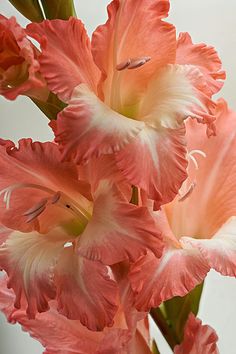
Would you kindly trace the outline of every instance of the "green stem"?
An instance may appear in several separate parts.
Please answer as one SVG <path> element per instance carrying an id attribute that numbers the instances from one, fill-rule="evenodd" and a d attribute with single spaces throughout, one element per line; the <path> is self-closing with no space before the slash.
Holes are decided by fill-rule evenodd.
<path id="1" fill-rule="evenodd" d="M 76 13 L 73 0 L 41 0 L 41 3 L 43 7 L 46 18 L 51 20 L 53 19 L 57 19 L 68 20 L 70 16 L 76 17 Z"/>
<path id="2" fill-rule="evenodd" d="M 166 320 L 159 307 L 155 309 L 151 309 L 150 314 L 156 324 L 164 337 L 172 350 L 173 350 L 176 345 L 179 344 L 178 340 L 177 340 L 174 332 L 171 327 L 167 324 Z"/>

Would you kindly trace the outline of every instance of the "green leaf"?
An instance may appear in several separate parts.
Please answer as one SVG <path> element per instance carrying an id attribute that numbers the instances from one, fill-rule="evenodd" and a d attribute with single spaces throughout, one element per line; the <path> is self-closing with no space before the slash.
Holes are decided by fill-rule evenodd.
<path id="1" fill-rule="evenodd" d="M 50 120 L 54 120 L 57 119 L 57 114 L 61 111 L 66 107 L 66 104 L 59 100 L 57 96 L 55 94 L 51 93 L 50 93 L 47 101 L 46 102 L 39 100 L 35 98 L 31 98 L 31 99 L 38 107 Z"/>
<path id="2" fill-rule="evenodd" d="M 38 0 L 8 0 L 19 12 L 31 21 L 34 22 L 41 22 L 44 18 L 43 13 L 39 4 Z"/>
<path id="3" fill-rule="evenodd" d="M 203 288 L 203 283 L 196 287 L 189 293 L 183 297 L 175 297 L 169 300 L 164 302 L 163 306 L 163 310 L 169 326 L 174 330 L 177 339 L 180 344 L 182 340 L 184 332 L 184 327 L 188 317 L 191 311 L 196 317 L 198 312 L 199 308 L 200 301 Z"/>
<path id="4" fill-rule="evenodd" d="M 47 19 L 60 19 L 67 20 L 68 18 L 72 16 L 76 17 L 76 13 L 73 0 L 41 0 L 45 15 Z"/>

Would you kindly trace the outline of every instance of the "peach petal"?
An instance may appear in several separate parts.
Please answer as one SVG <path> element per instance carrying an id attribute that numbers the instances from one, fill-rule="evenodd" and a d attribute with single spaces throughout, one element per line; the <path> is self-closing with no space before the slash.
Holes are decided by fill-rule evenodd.
<path id="1" fill-rule="evenodd" d="M 187 176 L 186 169 L 187 165 L 185 143 L 185 131 L 184 127 L 177 129 L 164 129 L 160 131 L 150 127 L 146 127 L 137 137 L 134 142 L 129 144 L 122 150 L 117 153 L 115 157 L 119 168 L 124 176 L 130 183 L 139 187 L 145 191 L 148 197 L 155 201 L 155 208 L 159 209 L 161 205 L 171 201 L 176 195 L 180 187 Z M 172 171 L 171 175 L 168 171 Z"/>
<path id="2" fill-rule="evenodd" d="M 92 58 L 90 46 L 90 41 L 85 29 L 81 21 L 72 17 L 68 21 L 58 20 L 44 21 L 39 24 L 34 23 L 27 26 L 27 33 L 38 41 L 41 45 L 42 54 L 40 58 L 40 69 L 46 80 L 50 89 L 61 98 L 60 99 L 66 102 L 70 99 L 73 89 L 81 83 L 86 83 L 95 93 L 99 72 Z"/>
<path id="3" fill-rule="evenodd" d="M 113 0 L 108 7 L 108 19 L 106 23 L 98 27 L 93 34 L 92 39 L 92 49 L 94 60 L 101 71 L 101 77 L 99 87 L 99 93 L 101 98 L 105 94 L 105 101 L 112 105 L 112 90 L 116 91 L 117 95 L 121 95 L 121 101 L 125 105 L 135 101 L 140 94 L 140 92 L 144 92 L 147 82 L 156 70 L 167 63 L 174 63 L 176 47 L 175 27 L 161 20 L 167 16 L 169 9 L 169 0 L 150 1 L 142 0 L 138 2 L 134 0 L 123 2 L 117 0 Z M 119 81 L 118 76 L 113 76 L 116 66 L 126 61 L 130 58 L 142 58 L 151 56 L 152 60 L 147 64 L 140 68 L 138 72 L 134 70 L 123 71 L 121 83 Z M 114 109 L 119 109 L 119 104 L 114 102 Z M 115 58 L 112 54 L 115 53 Z"/>
<path id="4" fill-rule="evenodd" d="M 175 296 L 184 296 L 196 286 L 204 280 L 210 268 L 207 263 L 201 255 L 199 251 L 193 249 L 171 248 L 169 247 L 164 250 L 163 255 L 159 260 L 150 252 L 143 256 L 136 262 L 132 266 L 129 276 L 132 289 L 135 294 L 135 305 L 138 310 L 149 311 L 151 307 L 157 307 L 163 302 Z"/>
<path id="5" fill-rule="evenodd" d="M 236 201 L 235 203 L 236 189 L 235 179 L 236 173 L 236 114 L 228 108 L 224 100 L 217 101 L 217 119 L 216 123 L 217 131 L 217 136 L 209 139 L 203 139 L 204 127 L 192 121 L 188 121 L 186 126 L 188 146 L 188 151 L 200 150 L 204 152 L 207 158 L 197 157 L 198 165 L 198 169 L 190 162 L 188 170 L 190 181 L 196 180 L 196 186 L 190 196 L 184 201 L 179 203 L 177 199 L 166 207 L 166 209 L 172 230 L 177 237 L 186 236 L 208 239 L 214 236 L 216 233 L 229 218 L 236 215 Z"/>
<path id="6" fill-rule="evenodd" d="M 71 158 L 77 163 L 85 162 L 92 157 L 97 157 L 103 154 L 111 154 L 118 151 L 130 142 L 141 130 L 144 126 L 144 123 L 127 118 L 112 110 L 101 101 L 84 85 L 79 85 L 74 91 L 68 107 L 59 114 L 56 124 L 53 128 L 56 138 L 55 140 L 60 144 L 64 158 Z"/>
<path id="7" fill-rule="evenodd" d="M 213 328 L 207 325 L 202 325 L 202 321 L 196 318 L 191 312 L 186 323 L 184 331 L 184 337 L 183 342 L 179 345 L 175 346 L 174 350 L 174 354 L 198 354 L 202 353 L 207 354 L 220 354 L 216 344 L 218 340 L 218 336 Z"/>
<path id="8" fill-rule="evenodd" d="M 184 243 L 199 250 L 203 257 L 208 262 L 209 266 L 217 271 L 223 275 L 228 276 L 236 276 L 236 218 L 232 217 L 227 221 L 211 239 L 194 239 L 187 237 L 182 238 Z"/>
<path id="9" fill-rule="evenodd" d="M 0 173 L 0 186 L 1 192 L 8 187 L 10 191 L 15 185 L 20 187 L 12 191 L 10 196 L 9 209 L 4 201 L 3 191 L 0 202 L 0 217 L 2 224 L 10 228 L 25 231 L 29 231 L 35 228 L 38 229 L 41 227 L 35 220 L 30 223 L 26 224 L 27 218 L 23 215 L 28 211 L 34 209 L 42 199 L 50 197 L 45 191 L 33 188 L 33 185 L 48 188 L 55 192 L 62 191 L 66 194 L 73 196 L 77 195 L 78 201 L 81 197 L 80 193 L 84 193 L 89 198 L 90 192 L 88 186 L 84 183 L 81 184 L 78 180 L 78 173 L 75 165 L 65 162 L 61 162 L 61 156 L 57 146 L 53 143 L 46 143 L 32 142 L 31 139 L 23 139 L 19 141 L 18 149 L 12 142 L 8 141 L 0 140 L 0 159 L 2 167 Z M 48 223 L 44 218 L 41 225 L 45 228 Z M 32 188 L 23 188 L 24 185 L 32 185 Z M 51 219 L 51 226 L 55 220 Z"/>
<path id="10" fill-rule="evenodd" d="M 114 316 L 117 310 L 117 288 L 116 284 L 108 275 L 108 271 L 107 267 L 98 262 L 91 261 L 77 255 L 77 253 L 74 253 L 72 247 L 65 249 L 58 261 L 55 271 L 55 284 L 57 288 L 57 292 L 58 310 L 68 318 L 74 320 L 80 320 L 81 323 L 89 329 L 95 331 L 99 331 L 103 330 L 105 326 L 112 326 Z"/>
<path id="11" fill-rule="evenodd" d="M 0 71 L 1 76 L 0 83 L 0 94 L 8 99 L 13 100 L 19 95 L 22 94 L 37 98 L 44 99 L 48 97 L 48 91 L 46 88 L 46 84 L 39 72 L 40 66 L 38 60 L 38 53 L 36 49 L 32 44 L 27 37 L 26 31 L 17 23 L 14 17 L 8 19 L 0 14 L 0 29 L 2 33 L 1 44 Z"/>
<path id="12" fill-rule="evenodd" d="M 36 232 L 27 233 L 23 233 L 16 231 L 11 233 L 6 241 L 0 248 L 0 267 L 7 272 L 9 278 L 8 283 L 8 287 L 13 289 L 16 296 L 14 306 L 20 309 L 26 300 L 27 306 L 26 311 L 29 318 L 34 318 L 37 312 L 43 312 L 48 310 L 48 301 L 56 296 L 55 288 L 52 279 L 53 275 L 52 270 L 60 253 L 63 249 L 63 245 L 66 241 L 68 236 L 59 230 L 55 230 L 49 234 L 43 235 Z"/>
<path id="13" fill-rule="evenodd" d="M 189 64 L 197 66 L 201 71 L 205 77 L 207 84 L 205 87 L 206 92 L 210 97 L 221 89 L 223 85 L 223 79 L 225 79 L 225 73 L 222 69 L 222 64 L 216 51 L 213 46 L 208 46 L 203 43 L 197 44 L 193 44 L 190 35 L 187 33 L 180 33 L 177 44 L 176 61 L 177 64 Z"/>
<path id="14" fill-rule="evenodd" d="M 79 253 L 84 256 L 92 260 L 101 261 L 105 264 L 110 265 L 128 259 L 135 261 L 141 254 L 146 253 L 147 249 L 153 250 L 157 257 L 161 256 L 163 245 L 161 236 L 159 232 L 156 228 L 155 222 L 152 216 L 146 207 L 139 207 L 127 203 L 124 197 L 116 187 L 107 181 L 101 181 L 94 196 L 94 207 L 92 217 L 85 230 L 80 237 L 79 242 Z"/>

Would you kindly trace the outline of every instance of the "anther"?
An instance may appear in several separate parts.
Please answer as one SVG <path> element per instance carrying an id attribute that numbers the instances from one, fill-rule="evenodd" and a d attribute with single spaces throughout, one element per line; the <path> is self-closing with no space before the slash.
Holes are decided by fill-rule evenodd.
<path id="1" fill-rule="evenodd" d="M 51 203 L 54 204 L 56 204 L 59 200 L 61 197 L 61 192 L 58 191 L 51 199 Z"/>
<path id="2" fill-rule="evenodd" d="M 140 67 L 147 63 L 147 62 L 151 60 L 151 57 L 150 57 L 144 56 L 146 57 L 134 58 L 136 59 L 131 59 L 131 63 L 128 65 L 128 69 L 135 69 Z"/>
<path id="3" fill-rule="evenodd" d="M 195 181 L 191 183 L 187 191 L 181 196 L 180 197 L 178 201 L 181 202 L 185 200 L 191 195 L 193 191 L 196 186 L 196 182 Z"/>
<path id="4" fill-rule="evenodd" d="M 116 66 L 116 69 L 119 71 L 121 71 L 125 69 L 130 65 L 131 61 L 130 59 L 127 60 L 122 62 Z"/>
<path id="5" fill-rule="evenodd" d="M 31 213 L 28 217 L 26 221 L 26 223 L 28 223 L 32 221 L 37 218 L 40 214 L 42 214 L 45 209 L 46 209 L 46 205 L 43 205 L 42 207 L 36 210 L 34 211 L 36 212 Z"/>
<path id="6" fill-rule="evenodd" d="M 35 213 L 36 212 L 46 205 L 46 204 L 48 200 L 48 199 L 45 198 L 43 199 L 38 203 L 25 212 L 24 211 L 23 216 L 28 216 Z"/>

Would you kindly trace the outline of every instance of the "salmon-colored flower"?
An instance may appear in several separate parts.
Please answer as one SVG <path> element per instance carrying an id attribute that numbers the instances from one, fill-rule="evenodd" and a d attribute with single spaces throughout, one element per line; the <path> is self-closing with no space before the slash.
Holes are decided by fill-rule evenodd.
<path id="1" fill-rule="evenodd" d="M 236 276 L 236 204 L 235 200 L 236 194 L 236 114 L 228 108 L 225 100 L 219 100 L 217 106 L 217 136 L 211 139 L 203 139 L 202 134 L 203 128 L 192 121 L 187 122 L 187 130 L 189 157 L 188 179 L 181 189 L 181 195 L 157 213 L 156 221 L 163 235 L 166 246 L 162 256 L 159 260 L 149 252 L 147 256 L 143 256 L 133 265 L 130 275 L 132 287 L 136 294 L 136 305 L 138 309 L 146 310 L 153 306 L 158 306 L 161 302 L 176 296 L 183 296 L 204 280 L 208 271 L 212 268 L 226 276 Z M 143 273 L 138 274 L 141 268 Z"/>
<path id="2" fill-rule="evenodd" d="M 41 99 L 46 99 L 49 92 L 46 87 L 46 83 L 39 72 L 40 66 L 38 60 L 39 51 L 33 45 L 27 37 L 25 30 L 17 23 L 14 17 L 8 19 L 2 15 L 0 15 L 0 94 L 7 98 L 12 100 L 21 94 Z"/>
<path id="3" fill-rule="evenodd" d="M 14 307 L 15 296 L 13 291 L 7 288 L 7 278 L 0 278 L 0 309 L 5 315 L 10 323 L 14 323 L 18 322 L 24 330 L 29 332 L 31 336 L 41 342 L 46 349 L 45 354 L 86 354 L 90 353 L 99 354 L 109 353 L 126 354 L 151 354 L 149 346 L 149 332 L 146 314 L 139 314 L 136 310 L 131 308 L 124 310 L 121 304 L 115 317 L 113 326 L 105 329 L 99 332 L 91 332 L 78 321 L 68 319 L 58 313 L 56 301 L 50 301 L 50 310 L 45 313 L 38 314 L 35 319 L 28 319 L 24 310 L 16 310 Z M 98 313 L 95 311 L 94 315 Z"/>
<path id="4" fill-rule="evenodd" d="M 58 117 L 57 122 L 53 124 L 56 140 L 60 144 L 64 158 L 72 160 L 79 164 L 103 154 L 112 154 L 121 172 L 130 183 L 139 187 L 147 193 L 148 197 L 156 201 L 155 207 L 159 208 L 161 204 L 169 202 L 174 198 L 186 176 L 186 157 L 184 120 L 190 116 L 207 125 L 208 136 L 215 134 L 214 121 L 214 103 L 210 97 L 221 88 L 224 74 L 221 70 L 221 63 L 214 49 L 203 44 L 194 45 L 188 34 L 182 34 L 177 41 L 174 26 L 162 20 L 169 14 L 169 0 L 125 0 L 113 0 L 108 8 L 109 21 L 96 29 L 93 35 L 91 44 L 82 23 L 73 17 L 68 21 L 45 21 L 40 24 L 30 24 L 27 29 L 29 34 L 40 42 L 42 51 L 40 59 L 41 71 L 47 82 L 50 89 L 69 105 Z"/>
<path id="5" fill-rule="evenodd" d="M 216 344 L 218 340 L 218 336 L 213 328 L 207 325 L 202 325 L 202 321 L 197 318 L 191 313 L 186 323 L 184 331 L 184 337 L 183 342 L 179 345 L 175 346 L 174 350 L 174 354 L 198 354 L 202 353 L 207 354 L 220 354 Z"/>
<path id="6" fill-rule="evenodd" d="M 58 311 L 71 319 L 77 319 L 91 330 L 100 330 L 113 323 L 113 318 L 117 310 L 117 286 L 111 275 L 111 271 L 108 266 L 126 260 L 134 262 L 149 249 L 160 258 L 163 246 L 160 232 L 156 229 L 154 219 L 146 207 L 139 207 L 128 203 L 125 192 L 119 189 L 120 182 L 113 177 L 113 182 L 105 179 L 103 170 L 107 168 L 111 174 L 112 165 L 102 165 L 102 171 L 96 170 L 91 171 L 98 177 L 90 180 L 91 185 L 79 179 L 77 167 L 73 162 L 60 162 L 61 155 L 56 144 L 33 142 L 29 139 L 22 139 L 18 148 L 10 141 L 1 141 L 0 148 L 1 169 L 0 174 L 1 199 L 0 208 L 0 222 L 10 230 L 2 230 L 0 253 L 0 267 L 6 271 L 9 277 L 8 286 L 14 289 L 16 296 L 15 308 L 20 308 L 27 302 L 27 313 L 30 318 L 34 318 L 36 313 L 48 310 L 48 301 L 56 298 Z M 104 176 L 98 183 L 99 174 Z"/>

